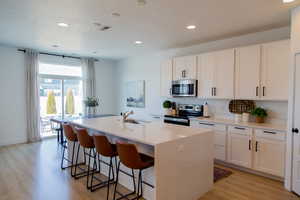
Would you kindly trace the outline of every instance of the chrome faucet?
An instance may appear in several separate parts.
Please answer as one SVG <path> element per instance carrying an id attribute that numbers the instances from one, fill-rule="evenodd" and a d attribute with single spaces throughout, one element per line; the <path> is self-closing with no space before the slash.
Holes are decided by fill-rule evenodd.
<path id="1" fill-rule="evenodd" d="M 133 109 L 132 111 L 128 111 L 126 112 L 122 115 L 123 117 L 123 122 L 125 122 L 129 116 L 130 115 L 134 114 Z"/>

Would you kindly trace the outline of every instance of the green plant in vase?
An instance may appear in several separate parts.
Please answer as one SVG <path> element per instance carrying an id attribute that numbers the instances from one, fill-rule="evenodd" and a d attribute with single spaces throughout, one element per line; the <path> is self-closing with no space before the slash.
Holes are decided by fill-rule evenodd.
<path id="1" fill-rule="evenodd" d="M 86 97 L 86 99 L 84 101 L 85 106 L 87 109 L 87 114 L 88 116 L 95 115 L 96 113 L 96 107 L 100 106 L 99 105 L 99 98 L 97 97 Z"/>
<path id="2" fill-rule="evenodd" d="M 167 100 L 163 102 L 163 105 L 162 105 L 165 111 L 165 114 L 168 115 L 171 113 L 172 102 L 168 100 Z"/>
<path id="3" fill-rule="evenodd" d="M 252 109 L 251 115 L 255 116 L 256 118 L 256 122 L 259 123 L 264 123 L 265 119 L 268 115 L 266 110 L 265 109 L 260 107 L 256 107 L 253 111 Z"/>

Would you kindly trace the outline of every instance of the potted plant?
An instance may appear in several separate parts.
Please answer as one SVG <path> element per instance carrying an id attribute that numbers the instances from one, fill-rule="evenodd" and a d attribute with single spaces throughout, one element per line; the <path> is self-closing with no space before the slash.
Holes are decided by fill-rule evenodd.
<path id="1" fill-rule="evenodd" d="M 86 112 L 88 116 L 91 116 L 96 114 L 96 107 L 100 106 L 99 105 L 99 98 L 95 97 L 86 97 L 86 100 L 85 98 L 84 103 L 87 109 L 87 112 Z"/>
<path id="2" fill-rule="evenodd" d="M 168 100 L 167 100 L 163 102 L 163 107 L 165 110 L 165 114 L 168 115 L 171 113 L 172 102 Z"/>
<path id="3" fill-rule="evenodd" d="M 264 120 L 268 115 L 265 109 L 261 108 L 262 107 L 258 107 L 254 109 L 251 113 L 252 115 L 256 117 L 256 122 L 259 123 L 264 123 Z"/>

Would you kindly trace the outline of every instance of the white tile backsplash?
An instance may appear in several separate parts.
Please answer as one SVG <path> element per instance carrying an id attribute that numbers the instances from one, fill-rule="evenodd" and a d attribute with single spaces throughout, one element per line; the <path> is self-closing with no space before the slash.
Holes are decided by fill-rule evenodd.
<path id="1" fill-rule="evenodd" d="M 209 110 L 210 114 L 211 117 L 220 118 L 227 118 L 234 119 L 234 114 L 230 113 L 229 110 L 229 104 L 230 100 L 206 100 L 195 98 L 173 98 L 169 100 L 176 102 L 178 104 L 205 104 L 205 102 L 207 102 L 209 106 Z M 268 115 L 269 115 L 266 119 L 266 123 L 286 124 L 287 120 L 288 102 L 286 101 L 255 101 L 256 106 L 259 106 L 264 108 L 267 109 Z"/>

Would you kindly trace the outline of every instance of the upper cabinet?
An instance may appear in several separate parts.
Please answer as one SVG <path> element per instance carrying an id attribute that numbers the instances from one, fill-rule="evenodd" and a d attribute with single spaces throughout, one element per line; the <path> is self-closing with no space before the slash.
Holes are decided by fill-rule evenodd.
<path id="1" fill-rule="evenodd" d="M 178 57 L 174 58 L 173 63 L 173 80 L 188 79 L 196 79 L 197 65 L 197 57 L 195 56 L 187 56 L 183 57 Z"/>
<path id="2" fill-rule="evenodd" d="M 261 81 L 261 98 L 264 100 L 288 100 L 288 89 L 289 81 L 288 83 L 289 77 L 288 79 L 290 52 L 290 40 L 285 40 L 283 41 L 278 41 L 270 43 L 264 44 L 262 46 L 262 58 Z"/>
<path id="3" fill-rule="evenodd" d="M 198 96 L 201 98 L 213 98 L 226 99 L 230 99 L 234 98 L 234 49 L 229 49 L 227 50 L 219 51 L 202 54 L 198 56 L 198 68 L 197 72 L 198 72 L 197 76 L 198 82 Z"/>
<path id="4" fill-rule="evenodd" d="M 264 44 L 238 48 L 236 50 L 236 60 L 235 83 L 235 98 L 238 99 L 271 100 L 288 100 L 288 75 L 290 48 L 289 40 L 284 40 Z"/>
<path id="5" fill-rule="evenodd" d="M 166 60 L 161 63 L 161 75 L 160 90 L 161 96 L 166 97 L 171 97 L 171 93 L 172 75 L 173 70 L 172 69 L 172 60 L 170 59 L 168 60 Z"/>
<path id="6" fill-rule="evenodd" d="M 252 46 L 237 48 L 236 51 L 236 60 L 235 83 L 235 95 L 236 99 L 259 99 L 260 83 L 260 74 L 261 52 L 261 46 L 259 45 L 256 45 Z"/>
<path id="7" fill-rule="evenodd" d="M 162 64 L 161 73 L 161 96 L 170 97 L 170 92 L 172 80 L 191 79 L 198 79 L 198 98 L 221 99 L 240 99 L 259 100 L 286 101 L 288 98 L 288 81 L 290 53 L 290 44 L 289 40 L 282 40 L 268 43 L 230 49 L 206 53 L 201 54 L 197 56 L 191 56 L 177 57 L 172 60 L 167 60 Z"/>

